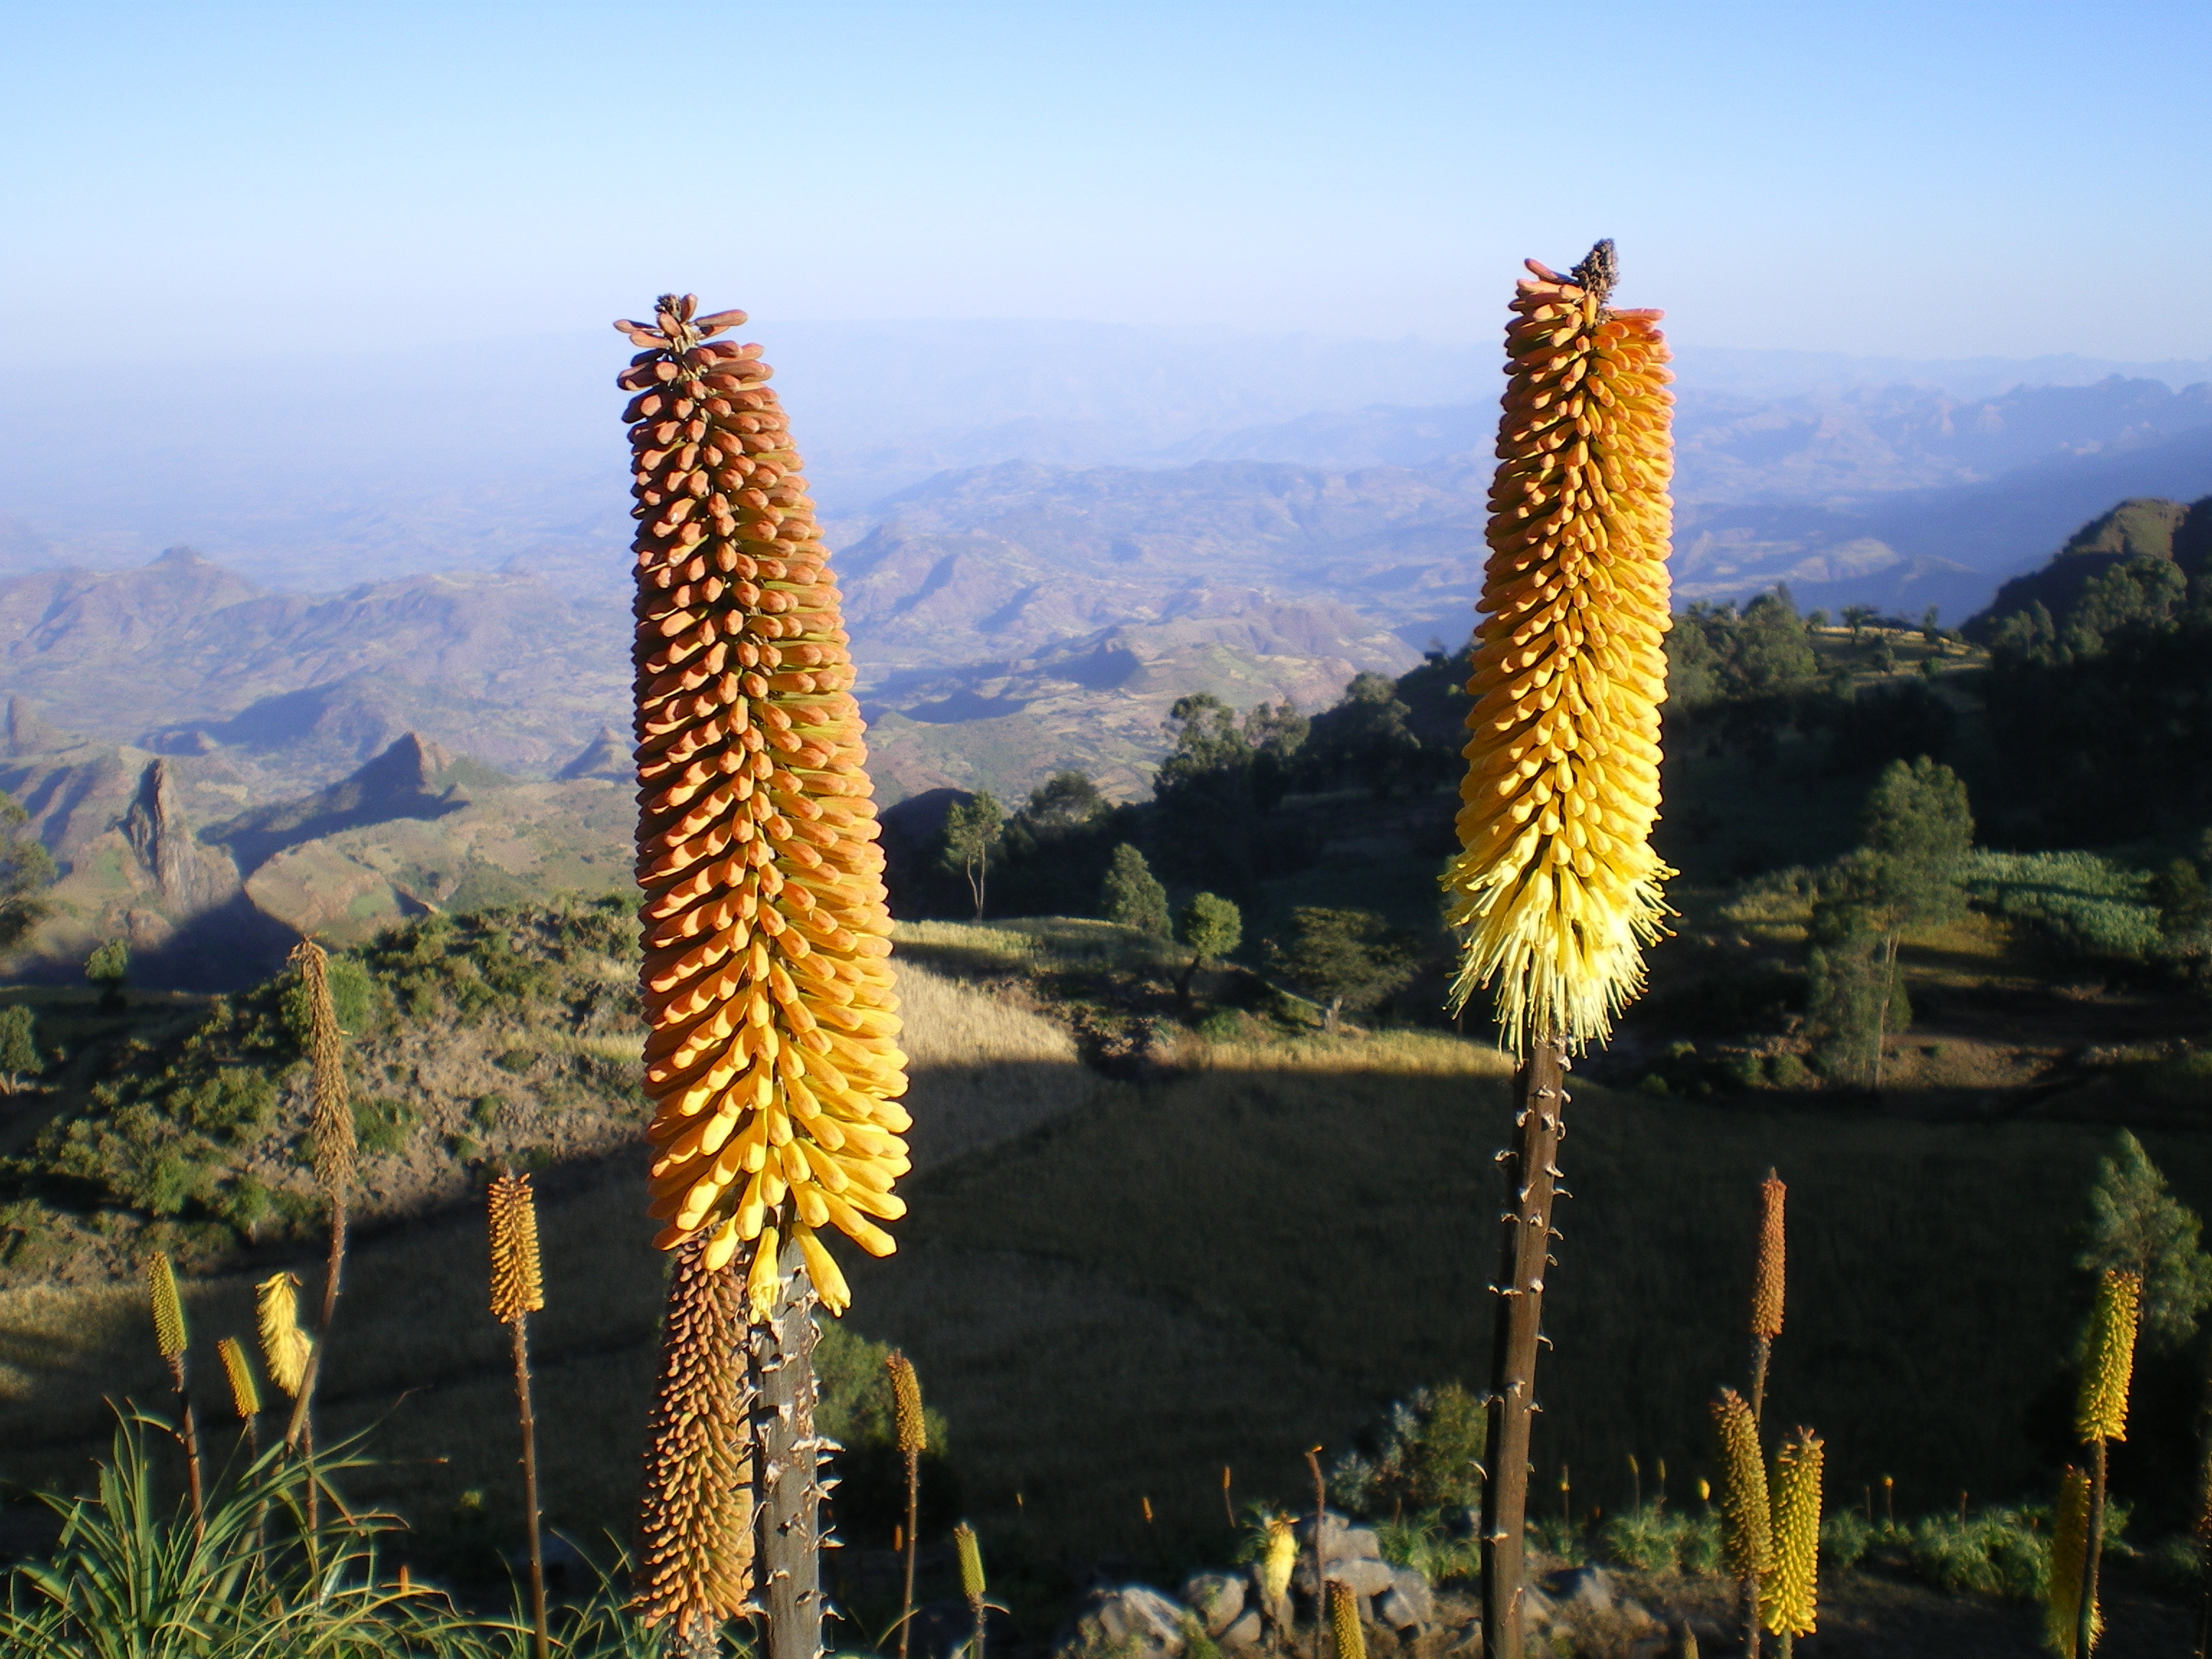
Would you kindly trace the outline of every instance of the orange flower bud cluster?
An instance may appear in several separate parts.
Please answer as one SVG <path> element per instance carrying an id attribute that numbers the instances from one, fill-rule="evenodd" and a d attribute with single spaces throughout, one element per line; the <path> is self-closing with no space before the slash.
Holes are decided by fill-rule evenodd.
<path id="1" fill-rule="evenodd" d="M 1668 359 L 1656 312 L 1609 310 L 1613 245 L 1605 241 L 1568 277 L 1532 262 L 1511 306 L 1505 394 L 1486 537 L 1491 549 L 1468 692 L 1473 700 L 1458 825 L 1462 849 L 1443 878 L 1465 951 L 1451 997 L 1456 1008 L 1479 987 L 1498 983 L 1497 1015 L 1505 1042 L 1520 1051 L 1553 1034 L 1580 1044 L 1607 1036 L 1613 1016 L 1644 985 L 1643 948 L 1662 932 L 1663 866 L 1648 843 L 1659 806 L 1659 706 L 1665 696 L 1672 453 Z"/>
<path id="2" fill-rule="evenodd" d="M 691 296 L 663 295 L 652 324 L 617 324 L 642 349 L 625 374 L 637 505 L 635 684 L 647 1091 L 653 1101 L 651 1188 L 661 1249 L 705 1237 L 704 1268 L 720 1270 L 744 1244 L 772 1281 L 781 1236 L 796 1239 L 824 1305 L 841 1312 L 850 1295 L 817 1230 L 833 1226 L 876 1255 L 894 1247 L 877 1222 L 903 1214 L 892 1182 L 907 1170 L 905 1089 L 878 830 L 839 598 L 781 410 L 757 348 L 714 338 L 745 319 L 739 311 L 699 316 Z M 753 1285 L 757 1309 L 770 1285 Z"/>

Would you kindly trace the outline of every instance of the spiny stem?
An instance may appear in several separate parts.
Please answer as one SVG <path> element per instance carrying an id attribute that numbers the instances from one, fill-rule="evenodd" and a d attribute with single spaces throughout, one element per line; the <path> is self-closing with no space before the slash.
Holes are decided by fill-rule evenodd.
<path id="1" fill-rule="evenodd" d="M 536 1659 L 550 1659 L 544 1567 L 540 1528 L 540 1506 L 534 1416 L 526 1339 L 526 1315 L 519 1315 L 512 1322 L 513 1350 L 521 1441 L 526 1503 L 526 1527 L 529 1558 Z"/>

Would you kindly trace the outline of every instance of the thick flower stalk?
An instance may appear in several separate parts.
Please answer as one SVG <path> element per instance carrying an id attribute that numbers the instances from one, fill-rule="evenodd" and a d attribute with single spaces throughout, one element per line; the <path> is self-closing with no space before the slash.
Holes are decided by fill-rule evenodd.
<path id="1" fill-rule="evenodd" d="M 647 1091 L 653 1102 L 651 1188 L 661 1249 L 705 1238 L 702 1268 L 713 1273 L 749 1246 L 756 1319 L 775 1297 L 780 1241 L 796 1239 L 815 1290 L 834 1312 L 850 1300 L 842 1273 L 816 1235 L 832 1226 L 876 1255 L 894 1247 L 877 1222 L 902 1214 L 892 1182 L 907 1170 L 904 1057 L 899 1050 L 881 854 L 839 598 L 781 410 L 757 349 L 713 338 L 744 320 L 739 311 L 697 317 L 693 298 L 666 295 L 651 324 L 617 324 L 642 350 L 625 374 L 637 501 L 635 685 Z"/>
<path id="2" fill-rule="evenodd" d="M 1771 1566 L 1762 1580 L 1762 1609 L 1765 1629 L 1781 1637 L 1792 1638 L 1813 1633 L 1816 1626 L 1818 1557 L 1824 1443 L 1802 1427 L 1795 1438 L 1785 1439 L 1776 1451 L 1771 1483 Z"/>
<path id="3" fill-rule="evenodd" d="M 702 1242 L 679 1246 L 672 1263 L 658 1377 L 646 1451 L 638 1601 L 646 1625 L 668 1623 L 674 1651 L 713 1651 L 720 1626 L 746 1610 L 752 1557 L 750 1393 L 744 1365 L 732 1361 L 742 1350 L 745 1327 L 744 1283 L 732 1267 L 706 1268 Z"/>
<path id="4" fill-rule="evenodd" d="M 1508 375 L 1487 535 L 1490 550 L 1472 672 L 1459 832 L 1462 848 L 1443 878 L 1465 946 L 1451 1003 L 1494 982 L 1503 1040 L 1518 1053 L 1555 1036 L 1578 1046 L 1608 1036 L 1613 1016 L 1644 985 L 1643 948 L 1662 932 L 1664 867 L 1648 843 L 1659 806 L 1659 705 L 1664 698 L 1672 455 L 1667 349 L 1654 311 L 1614 311 L 1607 306 L 1613 275 L 1612 244 L 1604 241 L 1567 277 L 1528 260 L 1507 332 Z"/>

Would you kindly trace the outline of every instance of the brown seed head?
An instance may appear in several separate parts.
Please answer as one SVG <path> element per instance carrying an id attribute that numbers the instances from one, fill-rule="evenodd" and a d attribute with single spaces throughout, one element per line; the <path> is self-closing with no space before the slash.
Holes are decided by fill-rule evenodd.
<path id="1" fill-rule="evenodd" d="M 1756 1427 L 1747 1402 L 1734 1390 L 1723 1388 L 1711 1407 L 1716 1427 L 1723 1476 L 1722 1504 L 1724 1547 L 1732 1572 L 1740 1579 L 1762 1577 L 1772 1566 L 1771 1518 L 1765 1472 Z"/>
<path id="2" fill-rule="evenodd" d="M 1774 1461 L 1771 1503 L 1772 1566 L 1762 1581 L 1762 1615 L 1768 1632 L 1796 1637 L 1813 1633 L 1816 1626 L 1818 1557 L 1824 1443 L 1802 1426 L 1794 1439 L 1785 1439 L 1777 1450 Z"/>
<path id="3" fill-rule="evenodd" d="M 187 1344 L 186 1327 L 179 1290 L 171 1260 L 166 1253 L 155 1252 L 147 1258 L 146 1273 L 158 1351 L 164 1359 L 173 1360 L 185 1352 Z"/>
<path id="4" fill-rule="evenodd" d="M 650 1213 L 662 1221 L 661 1248 L 707 1237 L 706 1266 L 718 1269 L 770 1229 L 802 1249 L 813 1286 L 834 1313 L 848 1300 L 842 1274 L 814 1234 L 833 1227 L 877 1255 L 893 1249 L 879 1222 L 904 1213 L 893 1182 L 907 1171 L 904 1056 L 900 1051 L 878 834 L 838 592 L 781 407 L 757 348 L 713 339 L 743 313 L 698 317 L 692 296 L 662 295 L 652 325 L 617 324 L 642 349 L 619 382 L 629 392 L 636 532 L 635 683 L 647 1092 L 653 1102 Z"/>
<path id="5" fill-rule="evenodd" d="M 2089 1338 L 2089 1356 L 2077 1401 L 2076 1433 L 2081 1441 L 2124 1441 L 2137 1327 L 2142 1280 L 2136 1273 L 2106 1270 L 2101 1277 Z"/>
<path id="6" fill-rule="evenodd" d="M 490 1263 L 490 1307 L 494 1318 L 508 1324 L 544 1307 L 538 1230 L 532 1191 L 528 1175 L 502 1174 L 490 1183 L 488 1197 Z"/>
<path id="7" fill-rule="evenodd" d="M 744 1291 L 739 1275 L 729 1267 L 706 1268 L 704 1243 L 696 1240 L 678 1248 L 672 1262 L 654 1401 L 649 1419 L 641 1510 L 636 1605 L 647 1626 L 669 1621 L 672 1641 L 679 1647 L 710 1639 L 724 1620 L 738 1616 L 747 1602 L 752 1572 L 750 1396 L 744 1366 L 737 1362 L 745 1332 Z"/>
<path id="8" fill-rule="evenodd" d="M 902 1453 L 921 1453 L 927 1449 L 927 1424 L 917 1375 L 913 1365 L 902 1352 L 895 1351 L 887 1357 L 885 1365 L 892 1389 L 898 1447 Z"/>
<path id="9" fill-rule="evenodd" d="M 1770 1340 L 1780 1334 L 1784 1325 L 1785 1284 L 1785 1243 L 1784 1206 L 1787 1187 L 1771 1169 L 1760 1188 L 1761 1218 L 1752 1302 L 1750 1330 L 1753 1336 Z"/>
<path id="10" fill-rule="evenodd" d="M 356 1144 L 344 1073 L 342 1035 L 329 988 L 326 953 L 312 940 L 302 939 L 287 960 L 297 976 L 309 1012 L 312 1103 L 310 1120 L 310 1152 L 317 1182 L 334 1200 L 342 1200 L 349 1188 L 356 1171 Z"/>
<path id="11" fill-rule="evenodd" d="M 224 1337 L 218 1341 L 218 1352 L 229 1387 L 234 1411 L 241 1421 L 251 1421 L 262 1409 L 258 1388 L 250 1360 L 240 1341 L 235 1337 Z"/>

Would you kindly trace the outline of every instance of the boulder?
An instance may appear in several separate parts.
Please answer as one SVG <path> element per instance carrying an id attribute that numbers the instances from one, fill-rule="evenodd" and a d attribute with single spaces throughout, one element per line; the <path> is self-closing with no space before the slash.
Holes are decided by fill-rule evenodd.
<path id="1" fill-rule="evenodd" d="M 1341 1555 L 1327 1560 L 1324 1566 L 1329 1581 L 1345 1583 L 1360 1597 L 1381 1595 L 1394 1588 L 1394 1568 L 1378 1559 Z M 1312 1565 L 1310 1559 L 1302 1563 L 1293 1580 L 1300 1594 L 1310 1599 L 1313 1595 Z"/>
<path id="2" fill-rule="evenodd" d="M 1218 1638 L 1246 1612 L 1247 1586 L 1244 1578 L 1218 1573 L 1205 1573 L 1194 1576 L 1182 1584 L 1181 1601 L 1196 1614 L 1209 1638 Z"/>
<path id="3" fill-rule="evenodd" d="M 1380 1540 L 1372 1528 L 1356 1525 L 1334 1511 L 1324 1511 L 1321 1547 L 1325 1560 L 1333 1561 L 1340 1558 L 1381 1559 Z M 1296 1533 L 1303 1559 L 1311 1560 L 1314 1519 L 1310 1516 L 1297 1523 Z"/>
<path id="4" fill-rule="evenodd" d="M 1164 1595 L 1147 1586 L 1133 1584 L 1097 1592 L 1079 1621 L 1079 1635 L 1086 1644 L 1096 1643 L 1130 1654 L 1133 1659 L 1176 1659 L 1187 1644 L 1183 1610 Z"/>
<path id="5" fill-rule="evenodd" d="M 1546 1580 L 1546 1591 L 1562 1614 L 1578 1616 L 1613 1612 L 1619 1598 L 1613 1576 L 1599 1565 L 1583 1565 L 1550 1574 Z"/>
<path id="6" fill-rule="evenodd" d="M 1425 1630 L 1436 1622 L 1435 1600 L 1431 1586 L 1419 1571 L 1408 1567 L 1394 1568 L 1392 1587 L 1376 1598 L 1373 1612 L 1377 1621 L 1400 1632 Z"/>
<path id="7" fill-rule="evenodd" d="M 1261 1617 L 1257 1608 L 1249 1608 L 1223 1630 L 1215 1633 L 1213 1638 L 1224 1653 L 1237 1653 L 1258 1647 L 1264 1638 L 1265 1629 Z"/>

